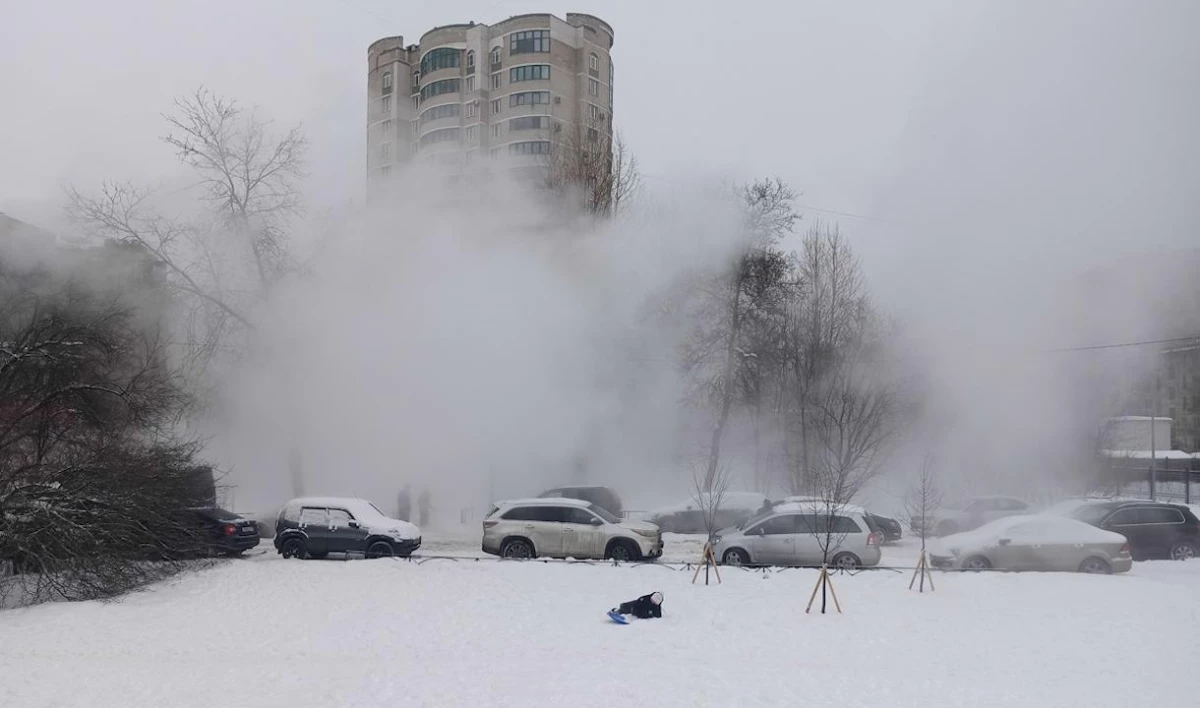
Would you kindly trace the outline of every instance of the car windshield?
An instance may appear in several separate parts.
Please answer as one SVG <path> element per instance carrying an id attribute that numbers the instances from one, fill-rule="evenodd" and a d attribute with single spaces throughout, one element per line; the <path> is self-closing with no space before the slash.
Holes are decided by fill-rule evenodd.
<path id="1" fill-rule="evenodd" d="M 754 515 L 750 518 L 738 525 L 736 528 L 740 531 L 744 530 L 754 524 L 755 524 L 771 515 L 773 513 L 773 509 L 772 509 Z"/>
<path id="2" fill-rule="evenodd" d="M 606 522 L 615 524 L 620 522 L 621 520 L 608 511 L 594 504 L 589 504 L 588 509 L 606 521 Z"/>

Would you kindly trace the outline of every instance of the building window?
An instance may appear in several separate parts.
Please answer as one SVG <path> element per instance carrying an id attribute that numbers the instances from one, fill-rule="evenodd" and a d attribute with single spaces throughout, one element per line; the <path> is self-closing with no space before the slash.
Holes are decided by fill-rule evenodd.
<path id="1" fill-rule="evenodd" d="M 459 128 L 455 127 L 453 128 L 448 128 L 431 131 L 420 138 L 420 146 L 423 147 L 444 142 L 459 141 L 461 136 L 461 132 Z"/>
<path id="2" fill-rule="evenodd" d="M 495 99 L 491 101 L 491 111 L 492 115 L 498 115 L 501 110 L 501 99 Z"/>
<path id="3" fill-rule="evenodd" d="M 514 83 L 531 80 L 546 80 L 550 78 L 550 66 L 545 64 L 538 65 L 526 65 L 510 68 L 510 83 Z"/>
<path id="4" fill-rule="evenodd" d="M 432 97 L 448 93 L 459 92 L 461 84 L 461 79 L 445 79 L 425 85 L 420 91 L 421 100 L 425 101 Z"/>
<path id="5" fill-rule="evenodd" d="M 390 160 L 391 156 L 391 142 L 385 143 L 380 146 L 379 157 L 381 161 L 386 162 Z"/>
<path id="6" fill-rule="evenodd" d="M 502 148 L 496 147 L 498 148 L 492 148 L 489 153 L 490 157 L 495 158 L 500 157 Z"/>
<path id="7" fill-rule="evenodd" d="M 613 107 L 613 96 L 614 74 L 614 67 L 610 60 L 609 69 L 609 105 L 610 111 Z"/>
<path id="8" fill-rule="evenodd" d="M 526 53 L 542 53 L 550 51 L 550 30 L 530 30 L 512 33 L 510 37 L 510 55 Z"/>
<path id="9" fill-rule="evenodd" d="M 459 67 L 460 63 L 461 50 L 443 47 L 431 50 L 425 54 L 421 61 L 420 68 L 421 73 L 425 74 L 442 69 Z"/>
<path id="10" fill-rule="evenodd" d="M 477 137 L 477 131 L 476 126 L 468 126 L 465 130 L 465 137 L 466 141 L 470 142 L 474 142 Z"/>
<path id="11" fill-rule="evenodd" d="M 502 82 L 501 73 L 496 73 L 491 75 L 491 89 L 497 89 L 501 87 Z"/>
<path id="12" fill-rule="evenodd" d="M 544 129 L 549 127 L 549 116 L 524 116 L 510 119 L 509 124 L 509 128 L 510 132 L 514 131 Z"/>
<path id="13" fill-rule="evenodd" d="M 393 84 L 392 73 L 389 71 L 385 71 L 382 76 L 382 90 L 383 94 L 389 94 L 392 92 Z"/>
<path id="14" fill-rule="evenodd" d="M 381 100 L 381 110 L 385 113 L 390 114 L 392 110 L 392 97 L 389 95 L 384 95 Z"/>
<path id="15" fill-rule="evenodd" d="M 597 79 L 588 79 L 588 91 L 590 96 L 598 97 L 600 92 L 600 85 Z"/>
<path id="16" fill-rule="evenodd" d="M 418 93 L 420 86 L 420 71 L 412 71 L 412 93 Z"/>
<path id="17" fill-rule="evenodd" d="M 599 109 L 599 107 L 593 104 L 589 104 L 589 117 L 593 120 L 597 121 L 602 120 L 602 115 Z"/>
<path id="18" fill-rule="evenodd" d="M 589 70 L 598 74 L 599 68 L 599 58 L 597 54 L 591 53 L 589 57 Z"/>
<path id="19" fill-rule="evenodd" d="M 466 54 L 466 68 L 474 68 L 475 64 L 475 51 L 468 51 Z"/>
<path id="20" fill-rule="evenodd" d="M 386 178 L 390 176 L 391 172 L 391 165 L 384 165 L 380 171 L 381 177 Z"/>
<path id="21" fill-rule="evenodd" d="M 549 154 L 550 150 L 550 141 L 524 141 L 510 144 L 508 148 L 509 155 L 526 155 Z"/>
<path id="22" fill-rule="evenodd" d="M 476 116 L 477 106 L 476 102 L 472 101 L 472 102 L 466 104 L 465 111 L 465 116 L 468 118 L 473 118 Z"/>
<path id="23" fill-rule="evenodd" d="M 393 120 L 388 119 L 383 121 L 380 132 L 381 132 L 381 137 L 389 137 L 393 129 Z"/>
<path id="24" fill-rule="evenodd" d="M 501 131 L 501 124 L 496 124 L 492 126 L 492 137 L 500 137 Z"/>
<path id="25" fill-rule="evenodd" d="M 490 57 L 490 61 L 493 68 L 495 68 L 499 66 L 501 62 L 501 47 L 497 46 L 491 50 Z"/>
<path id="26" fill-rule="evenodd" d="M 473 92 L 475 89 L 475 76 L 467 76 L 465 84 L 465 92 Z"/>
<path id="27" fill-rule="evenodd" d="M 587 139 L 591 142 L 599 142 L 599 131 L 594 128 L 588 128 L 587 135 Z"/>
<path id="28" fill-rule="evenodd" d="M 550 92 L 546 91 L 533 91 L 529 92 L 523 92 L 510 94 L 510 107 L 514 107 L 524 105 L 537 105 L 550 103 Z"/>
<path id="29" fill-rule="evenodd" d="M 428 109 L 420 114 L 420 122 L 423 124 L 429 121 L 445 118 L 459 116 L 461 111 L 461 104 L 451 103 L 436 106 Z"/>

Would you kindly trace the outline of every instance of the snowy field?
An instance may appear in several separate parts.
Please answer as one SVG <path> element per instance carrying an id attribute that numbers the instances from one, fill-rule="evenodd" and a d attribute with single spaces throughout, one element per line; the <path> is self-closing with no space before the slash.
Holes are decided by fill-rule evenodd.
<path id="1" fill-rule="evenodd" d="M 907 591 L 909 576 L 881 570 L 833 577 L 845 615 L 803 614 L 817 572 L 723 570 L 722 585 L 690 584 L 692 573 L 653 565 L 625 566 L 459 560 L 283 561 L 273 551 L 256 557 L 226 562 L 111 603 L 56 604 L 0 613 L 0 692 L 5 706 L 303 707 L 446 706 L 911 706 L 915 707 L 1192 705 L 1200 694 L 1200 561 L 1140 563 L 1128 575 L 1107 577 L 1070 574 L 937 574 L 935 594 Z M 617 627 L 604 617 L 604 609 L 654 590 L 665 593 L 664 618 Z M 454 535 L 428 543 L 426 552 L 470 553 Z M 884 549 L 887 562 L 911 561 L 912 546 Z M 667 555 L 683 555 L 699 542 L 673 537 Z"/>

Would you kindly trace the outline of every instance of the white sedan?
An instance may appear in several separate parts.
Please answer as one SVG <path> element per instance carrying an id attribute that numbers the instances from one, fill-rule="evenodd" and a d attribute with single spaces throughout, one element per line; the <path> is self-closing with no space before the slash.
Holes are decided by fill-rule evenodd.
<path id="1" fill-rule="evenodd" d="M 1126 537 L 1072 519 L 1049 515 L 1025 515 L 1008 517 L 984 525 L 974 530 L 944 537 L 930 543 L 930 560 L 935 567 L 973 569 L 995 569 L 1013 571 L 1060 571 L 1104 574 L 1129 571 L 1133 563 Z"/>

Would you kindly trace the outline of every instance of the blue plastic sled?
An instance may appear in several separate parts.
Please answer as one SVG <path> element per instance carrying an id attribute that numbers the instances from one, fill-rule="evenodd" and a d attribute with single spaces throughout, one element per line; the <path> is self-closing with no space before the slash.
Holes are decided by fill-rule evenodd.
<path id="1" fill-rule="evenodd" d="M 614 622 L 623 625 L 629 624 L 629 621 L 622 615 L 614 611 L 610 610 L 607 614 L 610 619 Z"/>

